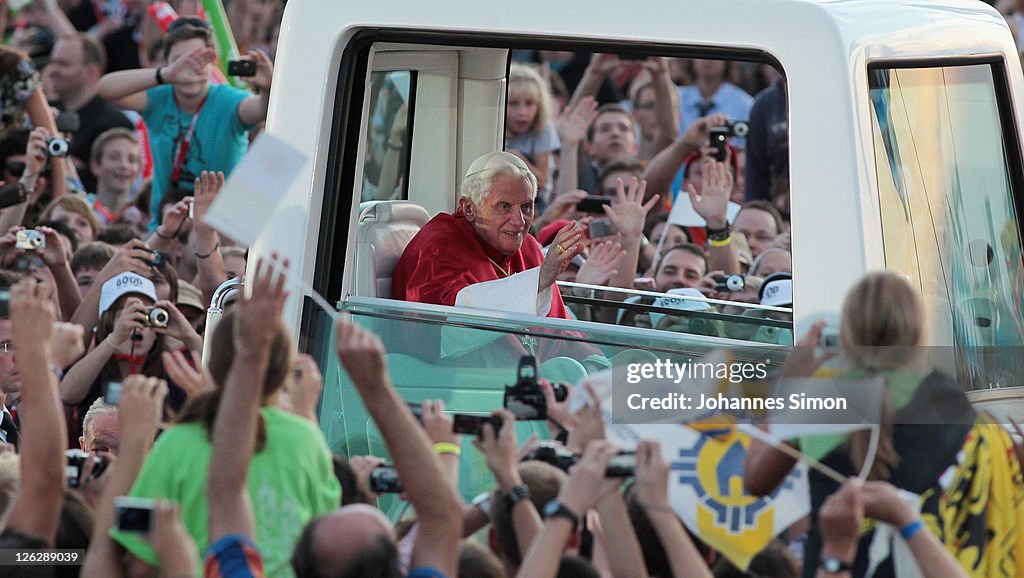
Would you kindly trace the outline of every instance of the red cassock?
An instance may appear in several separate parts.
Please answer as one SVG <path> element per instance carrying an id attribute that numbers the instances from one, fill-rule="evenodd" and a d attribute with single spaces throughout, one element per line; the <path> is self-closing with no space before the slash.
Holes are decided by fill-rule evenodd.
<path id="1" fill-rule="evenodd" d="M 434 217 L 414 236 L 398 261 L 393 275 L 391 296 L 395 299 L 454 306 L 458 292 L 469 285 L 500 279 L 541 265 L 544 259 L 539 242 L 531 235 L 526 235 L 520 249 L 508 256 L 503 255 L 481 240 L 472 225 L 460 211 L 453 214 L 442 213 Z M 549 317 L 569 319 L 569 317 L 558 290 L 553 287 Z"/>

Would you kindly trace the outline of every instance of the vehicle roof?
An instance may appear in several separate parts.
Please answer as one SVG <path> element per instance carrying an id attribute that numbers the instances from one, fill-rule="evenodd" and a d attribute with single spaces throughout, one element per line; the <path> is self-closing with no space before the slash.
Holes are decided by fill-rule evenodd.
<path id="1" fill-rule="evenodd" d="M 577 1 L 521 0 L 513 10 L 506 4 L 486 5 L 473 0 L 364 2 L 329 0 L 290 0 L 284 15 L 267 130 L 304 151 L 317 143 L 315 162 L 307 164 L 285 198 L 297 211 L 280 210 L 273 220 L 253 252 L 257 256 L 272 247 L 302 264 L 302 278 L 311 283 L 317 247 L 317 233 L 340 58 L 344 45 L 355 33 L 365 29 L 403 29 L 465 34 L 471 43 L 485 34 L 517 36 L 537 40 L 575 39 L 632 43 L 641 48 L 653 45 L 740 48 L 767 54 L 780 64 L 789 84 L 793 223 L 794 275 L 807 271 L 795 289 L 797 322 L 803 313 L 837 311 L 843 294 L 864 271 L 884 267 L 871 141 L 861 128 L 870 125 L 866 67 L 871 61 L 974 55 L 1015 55 L 1015 47 L 1004 20 L 993 8 L 975 0 L 709 0 L 704 2 L 647 0 L 638 11 L 621 4 L 583 9 Z M 1024 94 L 1019 61 L 1009 61 L 1015 94 Z M 1023 105 L 1015 98 L 1020 119 Z M 456 44 L 449 38 L 439 44 Z"/>

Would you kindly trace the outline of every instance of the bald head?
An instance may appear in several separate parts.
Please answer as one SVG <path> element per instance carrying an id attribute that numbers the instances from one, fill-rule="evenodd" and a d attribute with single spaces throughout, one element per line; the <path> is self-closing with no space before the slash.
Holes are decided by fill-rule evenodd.
<path id="1" fill-rule="evenodd" d="M 352 504 L 310 522 L 297 543 L 292 563 L 297 576 L 323 576 L 327 574 L 323 569 L 331 569 L 330 575 L 337 575 L 337 569 L 345 569 L 343 575 L 359 575 L 358 568 L 380 568 L 393 567 L 398 570 L 398 561 L 395 534 L 389 519 L 378 509 L 365 504 Z"/>

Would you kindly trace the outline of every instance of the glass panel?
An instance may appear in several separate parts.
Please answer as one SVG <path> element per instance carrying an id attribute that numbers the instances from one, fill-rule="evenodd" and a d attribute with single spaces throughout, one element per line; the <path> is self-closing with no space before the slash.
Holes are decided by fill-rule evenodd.
<path id="1" fill-rule="evenodd" d="M 400 199 L 407 199 L 407 185 L 406 181 L 411 145 L 411 95 L 415 85 L 415 73 L 408 71 L 372 72 L 369 93 L 370 112 L 369 117 L 369 129 L 367 134 L 363 176 L 362 201 Z"/>
<path id="2" fill-rule="evenodd" d="M 1012 376 L 1021 374 L 1022 367 L 1008 367 L 1009 356 L 985 355 L 980 347 L 1020 345 L 1024 340 L 1022 317 L 1020 242 L 1008 168 L 1006 148 L 1002 136 L 992 64 L 906 69 L 878 69 L 870 71 L 873 131 L 886 265 L 904 274 L 920 287 L 926 300 L 933 345 L 955 345 L 958 350 L 955 370 L 967 388 L 978 389 L 1010 384 Z"/>
<path id="3" fill-rule="evenodd" d="M 519 357 L 533 351 L 537 356 L 540 376 L 551 381 L 574 383 L 590 372 L 631 363 L 664 359 L 682 363 L 723 345 L 722 340 L 641 329 L 507 315 L 496 318 L 442 307 L 375 299 L 353 298 L 341 304 L 355 320 L 380 336 L 387 350 L 387 362 L 392 381 L 404 400 L 443 399 L 448 412 L 487 413 L 502 406 L 504 385 L 514 384 Z M 321 427 L 333 452 L 345 455 L 385 454 L 384 444 L 345 372 L 341 370 L 333 350 L 333 335 L 327 330 L 314 341 L 320 345 L 317 357 L 324 369 L 325 385 L 320 411 Z M 464 457 L 460 465 L 460 489 L 467 500 L 491 486 L 490 475 L 480 453 L 472 447 L 470 438 L 464 436 Z M 787 348 L 764 346 L 757 348 L 735 348 L 734 355 L 737 362 L 780 364 Z M 519 439 L 525 440 L 532 432 L 547 438 L 542 422 L 519 422 Z M 319 327 L 333 327 L 324 312 Z"/>

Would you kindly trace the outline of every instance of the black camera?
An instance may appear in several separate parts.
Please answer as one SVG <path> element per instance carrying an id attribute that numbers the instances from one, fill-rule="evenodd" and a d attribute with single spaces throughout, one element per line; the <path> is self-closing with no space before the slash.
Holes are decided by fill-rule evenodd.
<path id="1" fill-rule="evenodd" d="M 105 469 L 107 464 L 106 460 L 99 456 L 92 456 L 88 453 L 79 449 L 70 449 L 65 452 L 67 460 L 66 474 L 68 487 L 72 489 L 79 489 L 87 482 L 99 477 Z M 93 468 L 89 479 L 82 479 L 87 461 L 91 459 L 93 463 Z"/>
<path id="2" fill-rule="evenodd" d="M 150 327 L 159 328 L 167 328 L 169 321 L 169 313 L 166 308 L 158 307 L 148 308 L 146 320 L 146 325 Z"/>
<path id="3" fill-rule="evenodd" d="M 153 267 L 160 268 L 164 267 L 169 261 L 169 256 L 165 253 L 158 251 L 150 250 L 152 257 L 145 262 Z"/>
<path id="4" fill-rule="evenodd" d="M 388 493 L 402 493 L 404 489 L 399 479 L 398 474 L 394 467 L 390 465 L 382 465 L 374 469 L 371 473 L 369 480 L 369 484 L 372 491 L 377 494 Z"/>
<path id="5" fill-rule="evenodd" d="M 257 64 L 255 60 L 239 59 L 237 60 L 232 60 L 228 62 L 227 72 L 229 76 L 246 77 L 252 77 L 256 75 L 257 71 Z"/>
<path id="6" fill-rule="evenodd" d="M 720 162 L 725 162 L 726 158 L 727 144 L 728 137 L 745 137 L 749 131 L 749 124 L 744 121 L 726 121 L 724 125 L 709 128 L 709 146 L 715 149 L 711 156 Z"/>
<path id="7" fill-rule="evenodd" d="M 154 517 L 153 513 L 156 505 L 155 501 L 147 498 L 117 497 L 114 501 L 116 524 L 118 531 L 147 534 L 152 531 L 154 524 Z"/>
<path id="8" fill-rule="evenodd" d="M 482 436 L 484 424 L 490 423 L 496 435 L 499 433 L 503 425 L 503 418 L 499 415 L 453 414 L 453 433 L 460 434 Z"/>
<path id="9" fill-rule="evenodd" d="M 517 384 L 506 386 L 504 395 L 503 406 L 508 409 L 520 420 L 547 420 L 547 409 L 546 400 L 538 380 L 538 371 L 535 356 L 522 356 L 517 371 Z M 556 401 L 565 401 L 568 391 L 563 384 L 556 383 L 552 385 Z"/>
<path id="10" fill-rule="evenodd" d="M 57 136 L 59 137 L 51 137 L 46 140 L 46 155 L 53 158 L 62 158 L 68 155 L 70 146 L 67 139 Z"/>
<path id="11" fill-rule="evenodd" d="M 714 292 L 727 293 L 732 293 L 744 291 L 745 286 L 745 278 L 741 275 L 734 274 L 732 275 L 718 275 L 713 277 L 716 283 L 714 287 Z"/>
<path id="12" fill-rule="evenodd" d="M 578 457 L 565 447 L 553 442 L 541 442 L 537 447 L 525 455 L 521 461 L 529 461 L 533 460 L 545 462 L 562 470 L 566 471 L 578 461 Z M 636 468 L 636 457 L 635 452 L 622 452 L 612 457 L 605 471 L 605 478 L 623 478 L 635 476 Z"/>

